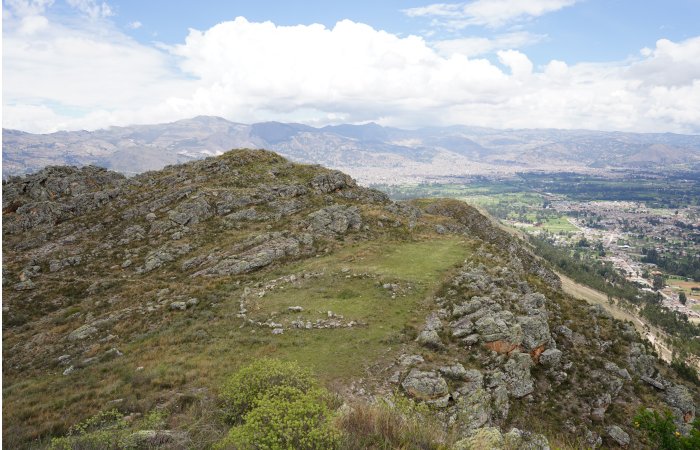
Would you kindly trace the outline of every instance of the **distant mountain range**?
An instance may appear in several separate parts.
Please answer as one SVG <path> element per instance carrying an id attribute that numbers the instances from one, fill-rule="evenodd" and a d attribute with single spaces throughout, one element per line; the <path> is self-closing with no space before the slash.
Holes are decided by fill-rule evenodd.
<path id="1" fill-rule="evenodd" d="M 263 148 L 273 150 L 295 161 L 319 164 L 346 171 L 364 183 L 397 183 L 478 175 L 502 175 L 531 171 L 602 173 L 612 170 L 700 168 L 700 135 L 627 133 L 575 130 L 501 130 L 461 126 L 407 130 L 385 127 L 373 123 L 362 125 L 341 125 L 316 128 L 301 124 L 270 122 L 249 125 L 234 123 L 218 117 L 200 116 L 165 124 L 114 127 L 90 132 L 80 131 L 39 134 L 3 129 L 3 177 L 34 172 L 48 165 L 96 165 L 130 175 L 222 153 L 233 148 Z"/>

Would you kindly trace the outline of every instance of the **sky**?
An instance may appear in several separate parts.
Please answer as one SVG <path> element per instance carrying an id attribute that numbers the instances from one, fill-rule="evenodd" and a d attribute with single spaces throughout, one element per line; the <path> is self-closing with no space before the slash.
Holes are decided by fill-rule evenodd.
<path id="1" fill-rule="evenodd" d="M 3 0 L 2 127 L 38 133 L 169 122 L 201 115 L 219 116 L 241 124 L 273 120 L 314 125 L 372 122 L 406 128 L 430 126 L 465 125 L 499 128 L 557 128 L 700 134 L 700 0 L 473 0 L 464 2 L 396 1 L 233 1 Z"/>

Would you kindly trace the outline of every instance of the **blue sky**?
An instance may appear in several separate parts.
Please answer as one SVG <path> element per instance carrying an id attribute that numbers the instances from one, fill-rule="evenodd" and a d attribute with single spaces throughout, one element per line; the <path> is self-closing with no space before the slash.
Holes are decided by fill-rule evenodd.
<path id="1" fill-rule="evenodd" d="M 508 30 L 508 26 L 497 29 L 475 26 L 460 30 L 449 31 L 430 26 L 430 19 L 408 17 L 402 10 L 431 4 L 425 1 L 363 1 L 343 2 L 314 1 L 296 2 L 262 0 L 254 1 L 204 1 L 200 2 L 149 0 L 112 2 L 116 23 L 132 36 L 145 44 L 154 40 L 172 44 L 180 42 L 186 37 L 188 28 L 207 29 L 216 24 L 240 16 L 256 22 L 271 21 L 278 25 L 290 25 L 319 23 L 331 28 L 338 21 L 345 19 L 368 24 L 375 28 L 402 35 L 415 34 L 433 38 L 452 38 L 462 36 L 482 36 L 492 38 Z M 660 37 L 675 41 L 684 40 L 700 34 L 700 1 L 696 0 L 586 0 L 554 12 L 516 24 L 512 28 L 526 30 L 536 35 L 547 36 L 541 42 L 529 46 L 528 57 L 537 64 L 545 64 L 552 59 L 573 63 L 585 61 L 617 61 L 638 53 L 639 49 L 653 46 Z M 129 23 L 139 22 L 143 25 L 138 30 L 130 30 Z"/>
<path id="2" fill-rule="evenodd" d="M 298 121 L 313 124 L 374 121 L 402 127 L 465 124 L 499 127 L 578 127 L 646 131 L 700 132 L 700 1 L 694 0 L 641 1 L 619 0 L 479 0 L 438 3 L 423 1 L 288 2 L 280 1 L 189 1 L 3 0 L 3 126 L 34 131 L 46 131 L 168 121 L 200 114 L 218 115 L 240 122 L 268 120 Z"/>

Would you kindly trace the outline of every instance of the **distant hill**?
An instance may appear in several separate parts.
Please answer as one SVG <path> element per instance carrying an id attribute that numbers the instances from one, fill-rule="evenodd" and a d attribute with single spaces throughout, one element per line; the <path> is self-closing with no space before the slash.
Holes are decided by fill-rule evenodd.
<path id="1" fill-rule="evenodd" d="M 330 126 L 316 128 L 305 125 L 268 122 L 249 125 L 230 122 L 222 118 L 202 116 L 165 124 L 116 127 L 94 131 L 59 132 L 41 135 L 3 129 L 3 177 L 34 172 L 48 165 L 95 165 L 131 175 L 224 152 L 232 148 L 262 148 L 271 149 L 298 162 L 315 163 L 346 171 L 364 183 L 395 183 L 442 177 L 515 173 L 526 171 L 570 171 L 587 173 L 621 169 L 700 168 L 700 136 L 668 134 L 648 134 L 569 130 L 501 130 L 459 126 L 405 130 L 375 124 Z"/>

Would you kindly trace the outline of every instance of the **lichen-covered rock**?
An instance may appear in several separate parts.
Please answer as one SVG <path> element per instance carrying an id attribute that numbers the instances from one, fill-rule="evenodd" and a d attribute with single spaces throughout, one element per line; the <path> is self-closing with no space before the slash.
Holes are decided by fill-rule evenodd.
<path id="1" fill-rule="evenodd" d="M 695 407 L 695 403 L 692 395 L 688 388 L 679 384 L 673 384 L 666 389 L 664 397 L 666 402 L 668 403 L 678 420 L 679 424 L 690 424 L 694 421 L 696 412 Z"/>
<path id="2" fill-rule="evenodd" d="M 613 425 L 606 428 L 607 435 L 616 443 L 621 446 L 624 447 L 628 446 L 630 442 L 630 438 L 628 434 L 617 425 Z"/>
<path id="3" fill-rule="evenodd" d="M 462 364 L 457 363 L 449 366 L 444 366 L 439 368 L 439 372 L 446 377 L 453 380 L 462 380 L 462 381 L 466 380 L 468 375 L 467 371 Z"/>
<path id="4" fill-rule="evenodd" d="M 525 350 L 530 352 L 536 349 L 550 345 L 551 341 L 551 337 L 546 317 L 539 315 L 523 316 L 517 317 L 517 321 L 523 333 L 522 344 Z"/>
<path id="5" fill-rule="evenodd" d="M 412 397 L 421 400 L 434 400 L 448 395 L 448 388 L 447 384 L 443 378 L 435 372 L 431 371 L 422 371 L 414 367 L 404 379 L 401 384 L 404 390 Z"/>
<path id="6" fill-rule="evenodd" d="M 483 389 L 479 388 L 458 398 L 454 407 L 454 424 L 459 429 L 461 434 L 467 434 L 471 431 L 482 427 L 490 422 L 492 413 L 491 404 L 491 396 Z"/>
<path id="7" fill-rule="evenodd" d="M 529 354 L 518 352 L 513 352 L 504 366 L 508 390 L 511 395 L 516 398 L 520 398 L 526 396 L 534 391 L 534 383 L 530 371 L 533 364 L 532 360 Z"/>

